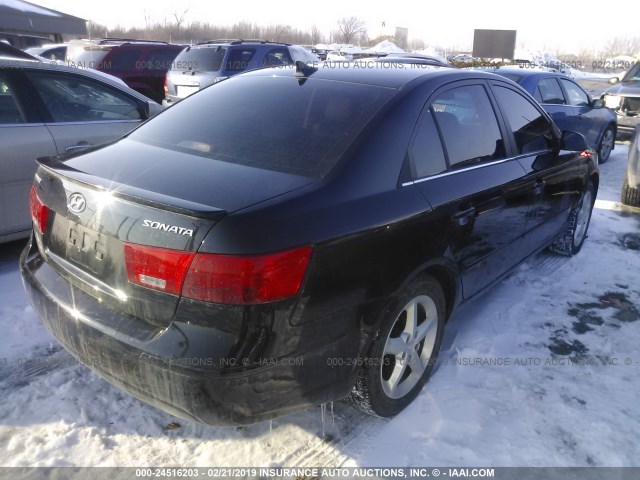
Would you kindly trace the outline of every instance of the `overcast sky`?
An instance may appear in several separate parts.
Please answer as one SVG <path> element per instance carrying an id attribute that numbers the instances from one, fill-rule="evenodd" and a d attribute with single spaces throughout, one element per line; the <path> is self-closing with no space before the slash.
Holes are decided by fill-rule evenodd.
<path id="1" fill-rule="evenodd" d="M 334 28 L 339 17 L 356 16 L 366 21 L 370 36 L 375 36 L 383 21 L 388 25 L 409 28 L 409 38 L 421 38 L 429 45 L 472 46 L 474 28 L 518 29 L 517 45 L 536 50 L 577 52 L 581 49 L 599 49 L 614 37 L 638 36 L 637 15 L 640 11 L 635 0 L 616 2 L 615 15 L 603 15 L 604 4 L 557 0 L 517 1 L 495 0 L 475 1 L 461 0 L 415 1 L 397 0 L 377 3 L 361 0 L 322 0 L 318 1 L 270 0 L 219 1 L 213 2 L 189 0 L 83 0 L 32 0 L 37 4 L 113 27 L 117 25 L 127 26 L 145 26 L 145 15 L 155 21 L 173 20 L 175 12 L 180 16 L 188 9 L 185 17 L 186 23 L 197 20 L 221 25 L 230 24 L 243 20 L 264 25 L 282 23 L 308 30 L 314 23 L 325 35 Z M 637 19 L 633 21 L 622 21 L 630 15 Z M 628 11 L 635 4 L 635 15 Z"/>

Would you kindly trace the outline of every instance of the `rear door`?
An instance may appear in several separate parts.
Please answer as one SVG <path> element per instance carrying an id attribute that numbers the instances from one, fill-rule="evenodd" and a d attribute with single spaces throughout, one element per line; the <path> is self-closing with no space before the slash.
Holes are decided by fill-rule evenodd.
<path id="1" fill-rule="evenodd" d="M 24 84 L 21 72 L 17 69 L 6 69 L 0 72 L 0 143 L 2 150 L 0 157 L 0 236 L 28 230 L 31 225 L 28 200 L 30 187 L 36 168 L 35 158 L 56 154 L 56 148 L 53 138 L 30 101 L 31 94 Z"/>
<path id="2" fill-rule="evenodd" d="M 599 111 L 594 111 L 591 105 L 591 100 L 588 94 L 574 82 L 568 79 L 559 79 L 560 83 L 565 93 L 568 105 L 578 117 L 578 129 L 573 130 L 584 135 L 588 145 L 594 148 L 598 145 L 600 133 L 603 126 L 599 116 Z"/>
<path id="3" fill-rule="evenodd" d="M 518 161 L 526 171 L 526 182 L 535 198 L 535 207 L 528 216 L 527 225 L 527 238 L 523 245 L 529 253 L 551 242 L 562 228 L 568 217 L 570 207 L 574 204 L 583 188 L 581 180 L 586 174 L 586 166 L 577 164 L 568 160 L 575 157 L 575 152 L 561 152 L 555 147 L 558 134 L 553 125 L 539 107 L 522 93 L 506 83 L 492 81 L 491 86 L 505 119 L 509 126 L 509 133 Z"/>
<path id="4" fill-rule="evenodd" d="M 524 170 L 517 160 L 509 156 L 510 149 L 506 132 L 484 82 L 479 80 L 452 83 L 434 94 L 423 112 L 419 131 L 414 142 L 413 174 L 417 184 L 441 221 L 443 231 L 462 276 L 464 296 L 468 298 L 509 270 L 521 259 L 520 244 L 532 198 L 529 194 Z M 442 161 L 432 162 L 440 156 Z"/>
<path id="5" fill-rule="evenodd" d="M 83 149 L 117 140 L 145 120 L 144 107 L 140 101 L 111 86 L 84 76 L 66 72 L 44 71 L 31 70 L 27 72 L 27 76 L 37 95 L 35 95 L 47 127 L 53 136 L 56 144 L 58 155 Z"/>

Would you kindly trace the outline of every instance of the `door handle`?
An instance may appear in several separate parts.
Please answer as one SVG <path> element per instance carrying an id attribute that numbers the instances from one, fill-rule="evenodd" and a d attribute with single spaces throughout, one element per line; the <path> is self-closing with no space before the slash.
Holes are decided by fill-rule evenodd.
<path id="1" fill-rule="evenodd" d="M 476 212 L 475 207 L 470 207 L 464 210 L 461 210 L 452 215 L 451 220 L 455 223 L 460 226 L 464 226 L 468 224 L 471 218 L 475 216 Z"/>
<path id="2" fill-rule="evenodd" d="M 72 152 L 88 148 L 92 146 L 91 144 L 81 142 L 81 143 L 75 145 L 67 146 L 65 149 L 66 152 Z"/>

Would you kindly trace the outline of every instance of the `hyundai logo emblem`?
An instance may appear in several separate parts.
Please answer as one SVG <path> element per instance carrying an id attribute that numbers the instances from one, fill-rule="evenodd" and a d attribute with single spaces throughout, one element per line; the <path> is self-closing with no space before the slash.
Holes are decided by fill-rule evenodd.
<path id="1" fill-rule="evenodd" d="M 82 213 L 86 207 L 86 201 L 83 195 L 79 193 L 73 193 L 69 198 L 68 203 L 68 207 L 71 212 L 78 214 Z"/>

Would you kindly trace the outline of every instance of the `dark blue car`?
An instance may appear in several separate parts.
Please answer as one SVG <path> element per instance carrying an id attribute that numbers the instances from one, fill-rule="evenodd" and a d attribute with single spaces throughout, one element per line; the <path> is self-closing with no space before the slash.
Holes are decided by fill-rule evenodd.
<path id="1" fill-rule="evenodd" d="M 587 141 L 588 145 L 598 152 L 599 164 L 608 161 L 611 152 L 615 146 L 615 140 L 617 129 L 617 119 L 615 113 L 610 109 L 605 107 L 601 99 L 594 100 L 573 80 L 561 74 L 549 72 L 499 68 L 492 71 L 509 79 L 519 84 L 535 98 L 549 114 L 561 130 L 569 130 L 582 133 Z"/>

